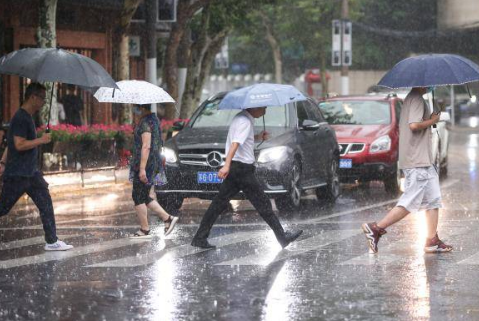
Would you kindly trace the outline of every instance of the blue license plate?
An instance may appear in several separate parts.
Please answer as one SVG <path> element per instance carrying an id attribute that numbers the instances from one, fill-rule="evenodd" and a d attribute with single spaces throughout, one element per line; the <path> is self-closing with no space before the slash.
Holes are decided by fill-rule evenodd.
<path id="1" fill-rule="evenodd" d="M 352 168 L 352 159 L 340 159 L 339 168 Z"/>
<path id="2" fill-rule="evenodd" d="M 197 182 L 200 184 L 214 184 L 221 183 L 224 181 L 218 177 L 218 173 L 216 172 L 198 172 L 197 175 Z"/>

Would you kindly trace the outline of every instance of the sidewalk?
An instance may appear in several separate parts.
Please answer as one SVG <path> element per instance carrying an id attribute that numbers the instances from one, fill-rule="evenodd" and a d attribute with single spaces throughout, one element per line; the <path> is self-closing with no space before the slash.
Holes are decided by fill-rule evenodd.
<path id="1" fill-rule="evenodd" d="M 96 190 L 101 190 L 105 191 L 105 189 L 122 190 L 132 188 L 128 178 L 129 172 L 128 168 L 121 168 L 121 169 L 90 172 L 84 173 L 83 184 L 82 183 L 81 173 L 78 172 L 48 175 L 45 176 L 45 180 L 49 183 L 49 190 L 52 195 L 73 194 L 79 195 L 86 194 L 90 194 Z M 116 177 L 116 183 L 115 180 L 115 175 Z"/>

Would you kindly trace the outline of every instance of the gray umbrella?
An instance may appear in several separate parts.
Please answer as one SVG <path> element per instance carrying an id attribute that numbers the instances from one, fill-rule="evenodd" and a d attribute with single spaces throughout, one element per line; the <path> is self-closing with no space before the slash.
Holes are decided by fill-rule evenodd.
<path id="1" fill-rule="evenodd" d="M 11 53 L 0 58 L 0 74 L 16 75 L 28 78 L 38 82 L 59 82 L 81 86 L 85 88 L 106 87 L 118 89 L 116 83 L 104 68 L 94 60 L 82 55 L 55 48 L 26 48 Z M 51 108 L 51 99 L 50 101 L 50 110 Z"/>

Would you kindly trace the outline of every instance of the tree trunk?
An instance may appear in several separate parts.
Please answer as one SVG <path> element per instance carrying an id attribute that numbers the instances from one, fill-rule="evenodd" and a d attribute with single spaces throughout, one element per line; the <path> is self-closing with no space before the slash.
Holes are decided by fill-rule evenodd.
<path id="1" fill-rule="evenodd" d="M 209 77 L 211 69 L 217 53 L 220 51 L 223 44 L 228 35 L 232 30 L 229 28 L 224 30 L 213 39 L 203 59 L 202 64 L 201 70 L 198 82 L 196 83 L 193 104 L 193 106 L 197 106 L 201 101 L 202 95 L 202 91 L 204 84 L 205 80 Z"/>
<path id="2" fill-rule="evenodd" d="M 273 27 L 271 22 L 265 14 L 260 12 L 261 19 L 266 31 L 266 38 L 272 50 L 273 54 L 274 61 L 275 67 L 275 79 L 276 83 L 282 83 L 282 60 L 280 44 L 273 31 Z"/>
<path id="3" fill-rule="evenodd" d="M 182 105 L 181 118 L 190 118 L 194 110 L 201 102 L 203 86 L 210 73 L 211 67 L 216 55 L 219 51 L 225 40 L 232 28 L 227 28 L 222 30 L 217 34 L 215 35 L 213 39 L 206 37 L 196 49 L 196 54 L 193 58 L 193 51 L 192 54 L 192 58 L 190 66 L 188 70 L 187 86 L 188 90 L 183 97 L 184 104 Z"/>
<path id="4" fill-rule="evenodd" d="M 180 108 L 180 112 L 182 107 L 182 97 L 184 93 L 186 85 L 187 74 L 189 66 L 189 61 L 192 54 L 191 45 L 192 47 L 191 38 L 191 29 L 187 28 L 184 33 L 178 49 L 178 54 L 177 58 L 178 66 L 178 97 L 177 101 L 176 106 Z"/>
<path id="5" fill-rule="evenodd" d="M 324 97 L 328 94 L 329 90 L 329 81 L 327 78 L 326 65 L 326 61 L 325 56 L 323 53 L 320 58 L 320 68 L 321 80 L 322 96 Z"/>
<path id="6" fill-rule="evenodd" d="M 39 8 L 39 27 L 37 28 L 36 39 L 38 47 L 43 48 L 56 48 L 57 45 L 56 40 L 56 18 L 57 0 L 41 0 Z M 42 124 L 47 124 L 50 118 L 50 123 L 54 125 L 58 124 L 58 111 L 56 90 L 53 91 L 53 97 L 51 93 L 54 87 L 54 83 L 46 83 L 45 86 L 47 90 L 45 103 L 40 112 L 40 120 Z M 50 117 L 48 116 L 50 111 Z M 51 112 L 50 109 L 50 104 L 51 106 Z"/>
<path id="7" fill-rule="evenodd" d="M 201 29 L 196 42 L 192 46 L 188 64 L 186 80 L 185 86 L 185 90 L 183 94 L 180 114 L 180 118 L 184 119 L 189 117 L 194 107 L 194 102 L 193 101 L 196 83 L 198 79 L 201 68 L 202 61 L 207 48 L 209 44 L 207 33 L 210 17 L 210 13 L 207 7 L 203 9 L 201 20 Z"/>
<path id="8" fill-rule="evenodd" d="M 164 87 L 172 97 L 176 100 L 178 99 L 178 74 L 177 51 L 184 33 L 187 28 L 188 23 L 196 12 L 212 0 L 196 0 L 192 1 L 188 0 L 179 0 L 177 10 L 177 21 L 173 25 L 166 47 L 165 58 L 163 66 L 163 80 L 165 83 Z M 175 116 L 175 108 L 173 104 L 168 104 L 165 115 L 166 119 L 173 119 Z"/>
<path id="9" fill-rule="evenodd" d="M 118 81 L 123 80 L 127 80 L 130 78 L 129 69 L 130 69 L 129 62 L 129 42 L 128 31 L 130 24 L 132 18 L 142 0 L 124 0 L 123 7 L 119 20 L 119 25 L 116 30 L 115 35 L 117 45 L 117 49 L 114 54 L 116 66 L 115 75 L 115 79 Z M 130 104 L 122 104 L 120 111 L 120 124 L 132 124 L 132 112 Z"/>

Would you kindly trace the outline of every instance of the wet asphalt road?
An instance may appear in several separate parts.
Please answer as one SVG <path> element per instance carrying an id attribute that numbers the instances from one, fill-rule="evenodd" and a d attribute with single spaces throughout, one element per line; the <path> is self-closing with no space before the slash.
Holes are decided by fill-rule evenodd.
<path id="1" fill-rule="evenodd" d="M 234 204 L 235 210 L 221 217 L 212 231 L 211 242 L 218 245 L 218 250 L 199 250 L 188 245 L 209 202 L 189 201 L 181 210 L 181 224 L 166 240 L 162 234 L 162 224 L 152 215 L 150 221 L 155 232 L 154 240 L 131 240 L 126 236 L 137 229 L 129 188 L 117 185 L 81 195 L 55 195 L 54 200 L 59 236 L 75 246 L 75 250 L 59 253 L 45 253 L 43 249 L 43 235 L 36 207 L 26 200 L 19 202 L 11 214 L 0 219 L 0 320 L 327 320 L 479 320 L 479 248 L 478 153 L 479 136 L 474 128 L 460 127 L 451 132 L 449 176 L 442 181 L 444 208 L 441 212 L 439 236 L 455 247 L 455 252 L 440 255 L 422 254 L 425 231 L 424 213 L 414 214 L 390 229 L 380 243 L 378 255 L 369 255 L 365 239 L 360 229 L 360 223 L 380 219 L 396 202 L 385 194 L 380 183 L 372 184 L 368 190 L 349 186 L 333 208 L 322 208 L 312 195 L 304 198 L 305 211 L 280 218 L 287 228 L 304 228 L 304 235 L 285 250 L 281 250 L 272 233 L 246 201 Z"/>

